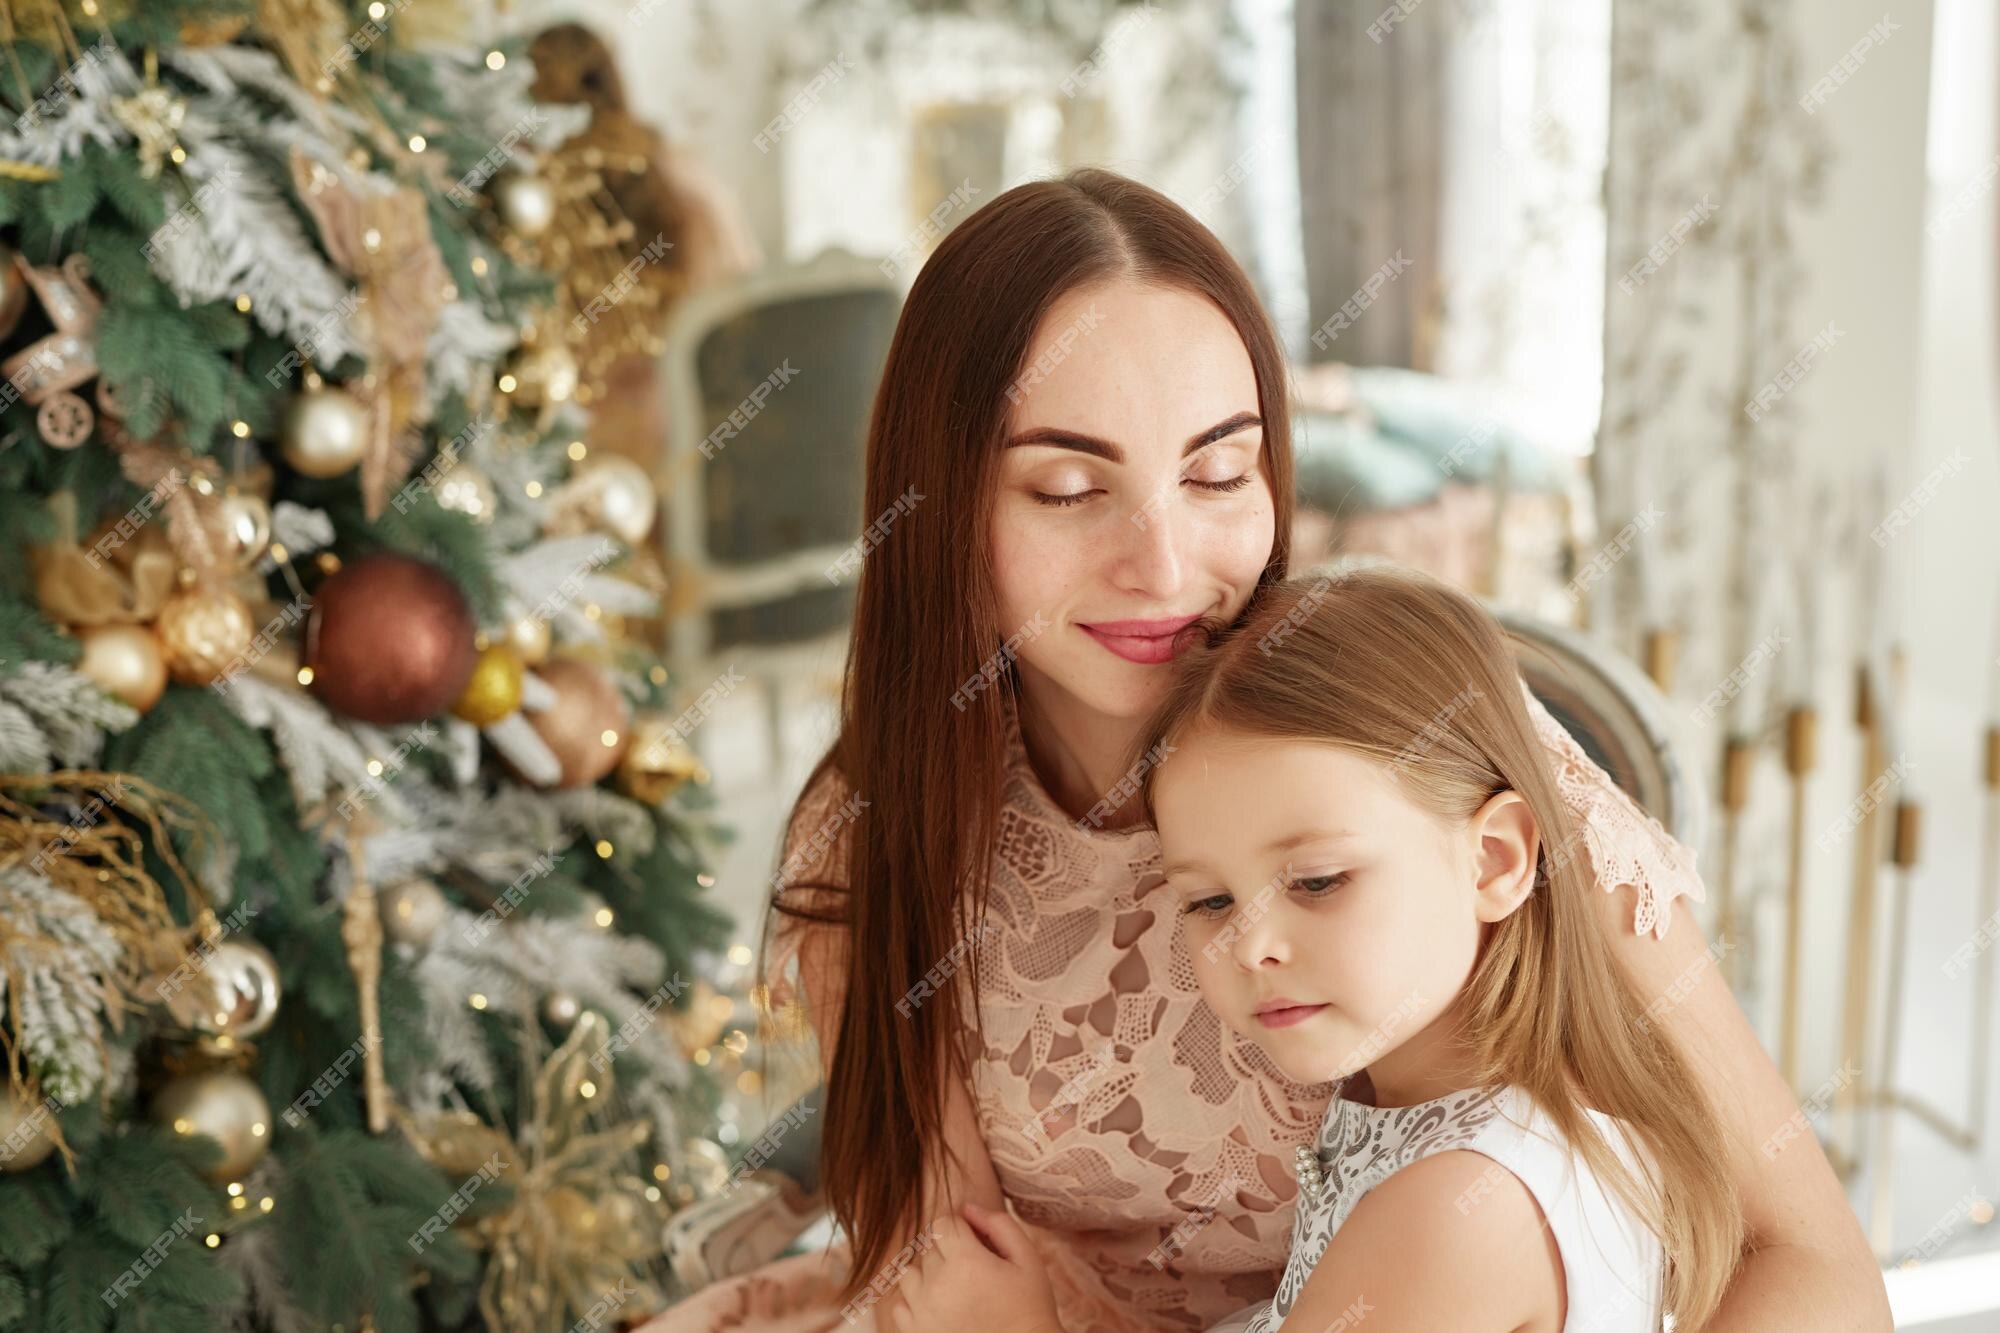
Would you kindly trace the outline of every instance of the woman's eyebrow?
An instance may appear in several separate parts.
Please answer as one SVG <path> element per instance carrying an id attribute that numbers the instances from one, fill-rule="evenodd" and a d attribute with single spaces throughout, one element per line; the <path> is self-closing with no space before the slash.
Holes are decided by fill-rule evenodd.
<path id="1" fill-rule="evenodd" d="M 1123 463 L 1125 454 L 1119 445 L 1100 437 L 1055 427 L 1034 427 L 1017 434 L 1006 441 L 1003 448 L 1031 445 L 1047 445 L 1090 454 L 1114 463 Z M 1240 412 L 1193 436 L 1185 444 L 1182 457 L 1245 429 L 1263 424 L 1257 413 Z"/>

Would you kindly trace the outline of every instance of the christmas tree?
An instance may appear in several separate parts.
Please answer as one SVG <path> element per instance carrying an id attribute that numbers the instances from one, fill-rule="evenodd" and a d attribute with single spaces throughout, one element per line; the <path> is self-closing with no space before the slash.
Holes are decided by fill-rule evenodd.
<path id="1" fill-rule="evenodd" d="M 746 954 L 700 895 L 721 834 L 687 737 L 715 682 L 672 680 L 645 647 L 663 580 L 646 544 L 657 500 L 646 468 L 586 443 L 584 406 L 608 330 L 648 326 L 645 272 L 673 243 L 621 226 L 587 164 L 558 165 L 586 110 L 536 102 L 524 48 L 481 32 L 492 17 L 459 0 L 10 0 L 0 23 L 0 974 L 0 1330 L 599 1327 L 672 1298 L 658 1255 L 661 1221 L 727 1165 L 699 1133 L 744 1038 L 727 1027 Z"/>

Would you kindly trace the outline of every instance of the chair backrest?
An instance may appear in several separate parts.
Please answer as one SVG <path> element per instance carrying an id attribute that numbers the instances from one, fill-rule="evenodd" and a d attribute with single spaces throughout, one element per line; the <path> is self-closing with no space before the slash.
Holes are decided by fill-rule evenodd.
<path id="1" fill-rule="evenodd" d="M 666 510 L 661 528 L 671 577 L 684 585 L 670 629 L 669 657 L 684 665 L 702 661 L 724 646 L 797 642 L 840 630 L 851 612 L 853 562 L 840 559 L 862 531 L 861 488 L 867 423 L 902 300 L 895 274 L 877 262 L 833 250 L 806 263 L 775 266 L 693 293 L 675 309 L 666 331 L 661 363 L 671 433 L 658 479 Z"/>
<path id="2" fill-rule="evenodd" d="M 1516 643 L 1521 674 L 1531 690 L 1612 780 L 1680 842 L 1698 849 L 1703 833 L 1707 808 L 1700 778 L 1676 753 L 1670 703 L 1638 666 L 1606 643 L 1575 630 L 1518 611 L 1490 608 Z"/>

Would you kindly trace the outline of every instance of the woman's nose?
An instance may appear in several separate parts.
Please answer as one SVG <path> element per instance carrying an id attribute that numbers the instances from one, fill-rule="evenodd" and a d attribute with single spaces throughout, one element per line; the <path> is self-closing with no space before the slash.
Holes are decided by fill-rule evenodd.
<path id="1" fill-rule="evenodd" d="M 1144 504 L 1127 516 L 1128 531 L 1120 534 L 1124 552 L 1119 576 L 1126 590 L 1162 599 L 1176 596 L 1184 585 L 1188 560 L 1185 545 L 1190 536 L 1181 518 L 1177 480 L 1156 491 Z"/>

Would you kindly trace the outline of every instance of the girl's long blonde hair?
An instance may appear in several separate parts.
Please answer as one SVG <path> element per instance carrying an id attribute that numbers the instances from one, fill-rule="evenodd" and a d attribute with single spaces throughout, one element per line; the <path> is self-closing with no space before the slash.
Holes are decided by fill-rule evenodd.
<path id="1" fill-rule="evenodd" d="M 1684 1056 L 1641 1001 L 1611 951 L 1578 826 L 1562 800 L 1524 700 L 1515 660 L 1501 626 L 1471 598 L 1423 575 L 1380 568 L 1287 581 L 1259 595 L 1237 625 L 1197 622 L 1200 639 L 1178 658 L 1174 684 L 1133 751 L 1137 757 L 1200 730 L 1338 745 L 1389 764 L 1410 799 L 1448 823 L 1462 824 L 1493 795 L 1511 788 L 1529 803 L 1541 836 L 1535 889 L 1513 914 L 1487 928 L 1460 1004 L 1480 1086 L 1516 1085 L 1536 1099 L 1593 1173 L 1654 1229 L 1667 1258 L 1665 1301 L 1681 1329 L 1699 1329 L 1717 1309 L 1740 1258 L 1744 1233 L 1721 1122 Z M 1642 1153 L 1633 1170 L 1585 1113 L 1591 1108 L 1624 1123 Z M 1143 794 L 1150 820 L 1155 766 L 1147 765 Z"/>

